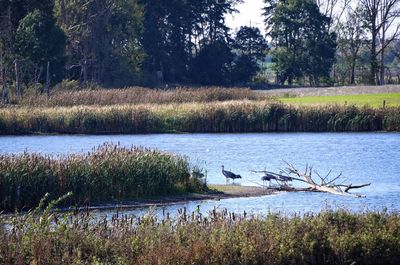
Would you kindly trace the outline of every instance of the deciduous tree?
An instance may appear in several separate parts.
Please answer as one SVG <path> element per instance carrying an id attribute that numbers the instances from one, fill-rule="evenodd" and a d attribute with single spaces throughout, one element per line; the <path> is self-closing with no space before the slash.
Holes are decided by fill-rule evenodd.
<path id="1" fill-rule="evenodd" d="M 354 85 L 355 81 L 355 70 L 357 61 L 359 58 L 359 53 L 361 48 L 365 43 L 366 36 L 365 35 L 365 31 L 362 13 L 360 8 L 351 9 L 349 8 L 344 16 L 344 20 L 339 23 L 337 28 L 338 30 L 338 50 L 343 58 L 342 62 L 346 65 L 346 72 L 350 73 L 349 78 L 349 83 Z"/>
<path id="2" fill-rule="evenodd" d="M 385 55 L 385 51 L 387 47 L 396 37 L 400 35 L 400 23 L 399 19 L 400 15 L 400 0 L 359 0 L 360 4 L 364 11 L 365 22 L 371 36 L 370 53 L 370 84 L 384 84 L 384 73 L 385 69 L 384 65 Z M 380 63 L 378 63 L 378 58 L 380 54 Z"/>

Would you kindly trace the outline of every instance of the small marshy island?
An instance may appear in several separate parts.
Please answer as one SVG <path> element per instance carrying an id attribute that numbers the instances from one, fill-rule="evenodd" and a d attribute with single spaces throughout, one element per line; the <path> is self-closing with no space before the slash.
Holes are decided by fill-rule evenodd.
<path id="1" fill-rule="evenodd" d="M 29 210 L 36 207 L 45 194 L 49 194 L 47 199 L 55 200 L 71 192 L 69 199 L 63 201 L 65 208 L 72 206 L 83 208 L 88 207 L 92 209 L 119 208 L 127 208 L 162 205 L 181 201 L 215 199 L 268 195 L 273 192 L 261 188 L 251 187 L 212 185 L 208 188 L 203 174 L 197 167 L 191 168 L 186 158 L 165 152 L 137 147 L 127 148 L 119 145 L 109 144 L 104 144 L 84 154 L 78 154 L 51 156 L 25 152 L 21 154 L 0 156 L 0 211 Z"/>

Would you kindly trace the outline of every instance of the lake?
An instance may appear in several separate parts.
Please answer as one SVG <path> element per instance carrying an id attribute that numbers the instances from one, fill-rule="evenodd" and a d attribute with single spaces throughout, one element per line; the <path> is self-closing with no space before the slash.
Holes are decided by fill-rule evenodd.
<path id="1" fill-rule="evenodd" d="M 278 171 L 285 166 L 284 160 L 304 170 L 306 164 L 311 165 L 323 176 L 332 169 L 332 175 L 343 173 L 347 183 L 358 184 L 371 183 L 371 186 L 356 191 L 368 197 L 359 199 L 319 193 L 285 193 L 257 198 L 228 199 L 219 201 L 194 202 L 169 206 L 165 209 L 170 212 L 175 212 L 178 208 L 187 207 L 189 211 L 195 210 L 199 204 L 201 211 L 206 212 L 216 207 L 239 213 L 245 212 L 257 214 L 265 214 L 269 212 L 283 212 L 288 214 L 308 212 L 318 212 L 324 209 L 345 208 L 352 211 L 379 210 L 400 211 L 400 134 L 396 133 L 270 133 L 266 134 L 161 134 L 153 135 L 67 136 L 0 136 L 0 153 L 38 152 L 49 154 L 64 154 L 90 151 L 93 147 L 108 142 L 129 146 L 133 145 L 154 148 L 187 156 L 191 163 L 198 165 L 206 171 L 208 184 L 225 184 L 225 179 L 221 172 L 221 165 L 225 165 L 225 169 L 239 174 L 244 178 L 236 183 L 243 185 L 254 185 L 261 182 L 259 176 L 251 173 L 250 170 L 261 170 Z M 128 211 L 126 213 L 138 214 L 148 209 Z"/>

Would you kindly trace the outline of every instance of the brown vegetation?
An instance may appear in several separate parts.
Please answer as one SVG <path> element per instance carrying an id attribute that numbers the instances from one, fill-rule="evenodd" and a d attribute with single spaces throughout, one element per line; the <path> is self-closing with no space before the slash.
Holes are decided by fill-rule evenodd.
<path id="1" fill-rule="evenodd" d="M 46 95 L 33 95 L 27 96 L 21 99 L 15 96 L 12 97 L 11 102 L 15 104 L 26 106 L 57 107 L 69 106 L 98 105 L 102 106 L 109 105 L 134 104 L 158 104 L 181 103 L 195 102 L 200 103 L 221 101 L 240 100 L 265 100 L 271 98 L 267 95 L 248 89 L 212 87 L 206 88 L 192 88 L 164 89 L 151 89 L 139 87 L 132 88 L 118 89 L 105 89 L 83 90 L 71 90 L 73 91 L 64 90 L 54 91 L 49 99 Z"/>
<path id="2" fill-rule="evenodd" d="M 181 193 L 199 190 L 203 187 L 197 180 L 190 177 L 190 167 L 185 158 L 167 153 L 135 147 L 127 148 L 116 145 L 106 144 L 86 154 L 62 156 L 52 156 L 26 153 L 13 155 L 0 154 L 0 210 L 12 211 L 16 209 L 29 209 L 37 205 L 40 200 L 46 193 L 50 193 L 52 198 L 57 198 L 69 192 L 74 193 L 66 205 L 76 205 L 107 202 L 118 202 L 122 200 L 130 200 L 149 196 Z"/>
<path id="3" fill-rule="evenodd" d="M 7 135 L 15 135 L 41 133 L 83 134 L 128 134 L 178 132 L 199 133 L 236 133 L 259 132 L 281 132 L 374 131 L 400 131 L 400 108 L 383 108 L 379 109 L 361 108 L 350 106 L 292 107 L 267 101 L 231 101 L 233 102 L 205 103 L 190 103 L 159 105 L 155 104 L 145 105 L 105 106 L 88 106 L 68 108 L 35 108 L 25 107 L 0 109 L 0 134 Z"/>
<path id="4" fill-rule="evenodd" d="M 206 215 L 197 212 L 187 213 L 185 209 L 180 210 L 177 218 L 171 219 L 168 213 L 159 218 L 151 214 L 139 217 L 115 215 L 111 220 L 93 220 L 88 213 L 70 213 L 62 214 L 52 213 L 47 209 L 42 215 L 35 212 L 9 219 L 0 215 L 0 264 L 184 264 L 361 264 L 400 264 L 400 218 L 398 214 L 384 212 L 355 214 L 343 211 L 289 217 L 271 213 L 265 217 L 257 217 L 246 214 L 239 215 L 225 211 L 219 212 L 215 210 Z"/>

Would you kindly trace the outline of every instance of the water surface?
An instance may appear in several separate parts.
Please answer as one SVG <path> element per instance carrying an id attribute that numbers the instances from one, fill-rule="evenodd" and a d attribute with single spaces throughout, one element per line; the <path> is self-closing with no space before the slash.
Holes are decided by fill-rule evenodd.
<path id="1" fill-rule="evenodd" d="M 312 165 L 322 175 L 333 169 L 332 175 L 343 173 L 347 183 L 357 184 L 364 183 L 371 183 L 371 187 L 363 188 L 360 192 L 368 197 L 364 199 L 358 199 L 327 194 L 299 193 L 284 193 L 276 195 L 257 198 L 229 199 L 225 200 L 187 203 L 168 207 L 168 212 L 184 206 L 193 211 L 200 203 L 202 211 L 208 211 L 215 207 L 226 208 L 231 211 L 240 212 L 244 211 L 259 214 L 281 211 L 287 213 L 311 211 L 316 212 L 328 208 L 344 208 L 355 211 L 388 209 L 392 211 L 400 211 L 400 134 L 391 133 L 280 133 L 278 134 L 173 134 L 139 135 L 85 136 L 14 136 L 0 137 L 0 153 L 39 152 L 49 154 L 64 154 L 90 151 L 94 147 L 106 142 L 119 143 L 126 146 L 135 145 L 154 148 L 187 156 L 192 164 L 200 165 L 207 173 L 208 183 L 219 184 L 225 183 L 225 179 L 221 173 L 221 165 L 243 177 L 239 184 L 246 185 L 254 185 L 261 182 L 258 175 L 251 174 L 249 170 L 263 170 L 278 171 L 285 166 L 284 160 L 294 164 L 300 168 L 304 168 L 306 164 Z"/>

